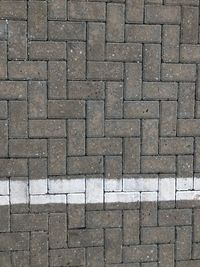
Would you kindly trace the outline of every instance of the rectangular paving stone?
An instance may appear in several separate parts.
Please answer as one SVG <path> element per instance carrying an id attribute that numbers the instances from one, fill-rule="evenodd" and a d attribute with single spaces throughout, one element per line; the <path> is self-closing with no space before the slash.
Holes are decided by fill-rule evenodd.
<path id="1" fill-rule="evenodd" d="M 67 16 L 67 4 L 65 0 L 51 0 L 49 1 L 48 2 L 48 18 L 51 19 L 55 19 L 60 20 L 64 19 L 65 20 Z"/>
<path id="2" fill-rule="evenodd" d="M 124 40 L 124 5 L 122 4 L 112 3 L 108 3 L 107 6 L 107 14 L 106 29 L 107 31 L 106 36 L 106 40 L 109 42 L 123 42 Z"/>
<path id="3" fill-rule="evenodd" d="M 142 156 L 141 159 L 141 171 L 145 173 L 161 173 L 159 172 L 168 173 L 174 173 L 176 168 L 175 163 L 175 157 L 173 156 Z"/>
<path id="4" fill-rule="evenodd" d="M 164 63 L 162 64 L 161 73 L 161 79 L 164 81 L 175 81 L 179 82 L 183 81 L 195 81 L 196 79 L 196 66 L 193 64 L 170 64 Z"/>
<path id="5" fill-rule="evenodd" d="M 137 245 L 135 246 L 128 246 L 123 248 L 124 262 L 149 262 L 156 261 L 157 259 L 157 246 L 155 245 Z"/>
<path id="6" fill-rule="evenodd" d="M 163 25 L 163 35 L 162 58 L 164 62 L 179 62 L 179 52 L 180 26 L 176 25 Z"/>
<path id="7" fill-rule="evenodd" d="M 125 81 L 124 96 L 125 100 L 139 100 L 141 99 L 142 89 L 142 64 L 138 63 L 126 63 L 125 66 Z"/>
<path id="8" fill-rule="evenodd" d="M 69 11 L 69 19 L 72 20 L 88 21 L 92 20 L 99 21 L 97 20 L 104 21 L 105 19 L 105 7 L 106 9 L 105 3 L 97 2 L 89 2 L 75 1 L 71 1 L 68 6 Z"/>
<path id="9" fill-rule="evenodd" d="M 183 5 L 182 10 L 182 14 L 181 33 L 181 42 L 184 43 L 197 43 L 198 41 L 198 28 L 199 12 L 198 7 L 184 7 Z"/>
<path id="10" fill-rule="evenodd" d="M 143 8 L 144 10 L 144 0 L 137 0 L 131 1 L 133 0 L 128 0 L 126 3 L 126 22 L 131 23 L 143 23 L 143 19 L 144 13 Z"/>
<path id="11" fill-rule="evenodd" d="M 47 63 L 43 61 L 11 61 L 9 62 L 8 63 L 8 74 L 10 79 L 19 80 L 46 80 L 47 78 Z"/>
<path id="12" fill-rule="evenodd" d="M 140 134 L 140 121 L 136 119 L 122 119 L 118 120 L 116 119 L 114 120 L 106 120 L 105 123 L 105 134 L 106 136 L 115 137 L 124 137 L 139 136 Z"/>
<path id="13" fill-rule="evenodd" d="M 61 175 L 66 174 L 66 140 L 64 139 L 60 139 L 56 138 L 58 139 L 50 139 L 48 143 L 48 149 L 49 153 L 48 162 L 48 174 L 53 175 Z"/>
<path id="14" fill-rule="evenodd" d="M 49 21 L 48 24 L 48 34 L 49 40 L 59 41 L 63 41 L 74 40 L 84 41 L 86 37 L 86 27 L 85 22 L 78 22 L 60 21 Z"/>
<path id="15" fill-rule="evenodd" d="M 65 120 L 61 120 L 57 119 L 58 120 L 49 119 L 47 120 L 30 120 L 29 123 L 29 136 L 34 138 L 39 137 L 47 138 L 54 137 L 65 137 L 66 135 L 66 127 Z"/>
<path id="16" fill-rule="evenodd" d="M 49 100 L 48 103 L 48 117 L 51 118 L 64 118 L 62 119 L 67 118 L 73 119 L 84 118 L 85 116 L 85 102 L 81 100 Z"/>
<path id="17" fill-rule="evenodd" d="M 18 1 L 18 5 L 16 7 L 16 2 L 14 1 L 9 1 L 9 3 L 5 1 L 1 3 L 0 16 L 1 19 L 18 19 L 23 20 L 27 19 L 27 6 L 25 1 Z"/>
<path id="18" fill-rule="evenodd" d="M 161 41 L 161 26 L 159 25 L 142 25 L 126 24 L 126 40 L 127 42 L 146 43 L 160 43 Z"/>
<path id="19" fill-rule="evenodd" d="M 108 118 L 122 118 L 123 114 L 123 83 L 121 82 L 108 82 L 106 83 L 105 96 L 105 117 Z"/>
<path id="20" fill-rule="evenodd" d="M 120 62 L 96 62 L 88 61 L 87 66 L 87 77 L 90 81 L 90 79 L 95 80 L 122 80 L 123 78 L 123 64 Z"/>
<path id="21" fill-rule="evenodd" d="M 47 3 L 43 1 L 44 2 L 35 1 L 31 1 L 28 6 L 28 37 L 33 40 L 46 40 L 47 38 Z"/>
<path id="22" fill-rule="evenodd" d="M 144 119 L 159 118 L 159 105 L 158 101 L 125 101 L 124 104 L 124 116 L 125 118 Z"/>
<path id="23" fill-rule="evenodd" d="M 181 11 L 180 7 L 176 6 L 177 7 L 171 6 L 167 6 L 162 5 L 160 6 L 146 5 L 145 8 L 145 21 L 146 23 L 155 24 L 179 24 L 181 19 Z"/>
<path id="24" fill-rule="evenodd" d="M 102 173 L 103 171 L 103 160 L 102 156 L 84 156 L 80 157 L 68 157 L 67 161 L 68 171 L 69 174 L 89 174 Z"/>
<path id="25" fill-rule="evenodd" d="M 104 138 L 87 138 L 87 154 L 90 155 L 121 155 L 122 153 L 122 139 L 120 138 L 112 138 L 106 137 Z"/>
<path id="26" fill-rule="evenodd" d="M 29 43 L 28 48 L 29 54 L 29 58 L 32 60 L 65 60 L 66 58 L 66 44 L 63 42 L 55 42 L 47 41 L 43 42 L 37 41 L 33 41 Z"/>

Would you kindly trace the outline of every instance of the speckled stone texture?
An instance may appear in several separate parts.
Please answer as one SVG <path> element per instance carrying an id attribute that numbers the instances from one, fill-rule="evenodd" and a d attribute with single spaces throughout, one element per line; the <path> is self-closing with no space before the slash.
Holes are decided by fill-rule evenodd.
<path id="1" fill-rule="evenodd" d="M 199 0 L 9 0 L 0 2 L 0 267 L 200 267 L 200 61 Z M 59 180 L 85 179 L 83 185 L 69 182 L 67 190 Z M 152 177 L 158 180 L 155 187 L 149 182 Z M 133 191 L 137 198 L 132 202 Z M 87 182 L 91 178 L 101 180 Z M 130 179 L 130 183 L 126 182 L 122 179 Z"/>

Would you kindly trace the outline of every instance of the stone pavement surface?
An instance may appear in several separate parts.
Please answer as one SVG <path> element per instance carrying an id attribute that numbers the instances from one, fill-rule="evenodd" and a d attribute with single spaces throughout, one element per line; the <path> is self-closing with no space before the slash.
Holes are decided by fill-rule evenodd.
<path id="1" fill-rule="evenodd" d="M 200 57 L 199 0 L 23 0 L 9 0 L 0 2 L 0 267 L 200 267 Z"/>

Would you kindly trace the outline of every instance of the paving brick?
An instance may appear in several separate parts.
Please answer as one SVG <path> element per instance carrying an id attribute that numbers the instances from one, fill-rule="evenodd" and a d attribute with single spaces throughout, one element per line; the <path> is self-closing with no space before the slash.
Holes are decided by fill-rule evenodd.
<path id="1" fill-rule="evenodd" d="M 71 156 L 81 155 L 85 155 L 85 120 L 68 120 L 68 155 Z"/>
<path id="2" fill-rule="evenodd" d="M 27 59 L 27 38 L 26 34 L 27 30 L 27 22 L 23 21 L 10 21 L 8 25 L 8 58 L 12 60 L 23 60 Z"/>
<path id="3" fill-rule="evenodd" d="M 125 118 L 144 119 L 159 118 L 159 105 L 158 101 L 125 101 L 124 104 L 124 116 Z"/>
<path id="4" fill-rule="evenodd" d="M 199 134 L 199 129 L 200 123 L 199 119 L 179 119 L 177 123 L 178 135 L 185 136 L 198 136 Z"/>
<path id="5" fill-rule="evenodd" d="M 7 157 L 8 155 L 8 122 L 3 120 L 1 120 L 0 123 L 0 156 L 3 157 Z"/>
<path id="6" fill-rule="evenodd" d="M 137 23 L 143 23 L 143 18 L 144 10 L 143 12 L 144 4 L 144 0 L 128 0 L 126 4 L 126 22 Z"/>
<path id="7" fill-rule="evenodd" d="M 120 156 L 106 156 L 105 159 L 105 177 L 108 178 L 113 179 L 117 179 L 122 177 L 122 157 Z"/>
<path id="8" fill-rule="evenodd" d="M 69 2 L 68 9 L 69 7 L 69 19 L 71 20 L 75 20 L 86 21 L 93 20 L 98 21 L 98 20 L 102 21 L 105 20 L 105 3 L 95 2 L 72 1 L 73 2 Z"/>
<path id="9" fill-rule="evenodd" d="M 176 231 L 177 231 L 176 249 L 176 256 L 177 260 L 186 260 L 191 259 L 191 254 L 192 246 L 191 248 L 192 242 L 192 227 L 190 226 L 185 226 L 183 227 L 177 227 Z"/>
<path id="10" fill-rule="evenodd" d="M 0 177 L 9 176 L 17 176 L 15 177 L 27 176 L 28 171 L 27 160 L 25 159 L 0 159 Z"/>
<path id="11" fill-rule="evenodd" d="M 91 247 L 95 246 L 99 246 L 103 244 L 103 230 L 101 229 L 91 229 L 81 230 L 75 229 L 77 230 L 69 230 L 68 233 L 68 243 L 70 247 L 78 247 L 87 246 L 87 247 L 91 246 Z"/>
<path id="12" fill-rule="evenodd" d="M 179 49 L 180 27 L 177 25 L 163 25 L 163 37 L 162 56 L 163 62 L 168 62 L 168 63 L 172 62 L 177 63 L 175 62 L 179 62 Z"/>
<path id="13" fill-rule="evenodd" d="M 194 118 L 194 114 L 195 96 L 195 84 L 193 83 L 180 83 L 179 90 L 178 109 L 178 117 L 181 118 Z"/>
<path id="14" fill-rule="evenodd" d="M 65 99 L 66 97 L 67 92 L 66 87 L 66 62 L 62 61 L 49 61 L 48 64 L 48 98 L 51 99 Z"/>
<path id="15" fill-rule="evenodd" d="M 108 118 L 122 118 L 123 114 L 123 83 L 119 82 L 107 82 L 106 87 L 105 107 L 105 117 Z"/>
<path id="16" fill-rule="evenodd" d="M 27 110 L 27 102 L 25 101 L 10 101 L 9 106 L 9 113 L 10 117 L 9 126 L 9 137 L 16 138 L 23 138 L 27 137 L 28 133 L 28 128 L 27 117 L 28 119 Z"/>
<path id="17" fill-rule="evenodd" d="M 142 64 L 138 63 L 129 63 L 125 64 L 125 85 L 124 96 L 125 100 L 139 100 L 141 99 L 142 81 Z"/>
<path id="18" fill-rule="evenodd" d="M 67 16 L 67 4 L 65 0 L 49 0 L 48 3 L 48 18 L 51 19 L 55 19 L 60 20 L 64 19 L 65 20 Z"/>
<path id="19" fill-rule="evenodd" d="M 84 41 L 86 37 L 86 26 L 84 22 L 77 22 L 59 21 L 49 21 L 48 24 L 48 34 L 49 40 L 64 41 L 73 40 L 77 40 Z"/>
<path id="20" fill-rule="evenodd" d="M 87 77 L 90 81 L 90 79 L 95 80 L 122 80 L 123 78 L 123 64 L 120 62 L 96 62 L 88 61 L 87 66 Z"/>
<path id="21" fill-rule="evenodd" d="M 163 244 L 159 245 L 159 265 L 162 267 L 169 267 L 174 265 L 174 245 L 168 244 Z"/>
<path id="22" fill-rule="evenodd" d="M 101 247 L 88 247 L 87 250 L 87 263 L 88 267 L 94 267 L 92 266 L 99 267 L 103 267 L 104 265 L 104 249 Z"/>
<path id="23" fill-rule="evenodd" d="M 29 59 L 34 60 L 65 60 L 66 58 L 66 44 L 65 42 L 61 42 L 43 41 L 33 41 L 29 43 L 29 48 L 28 46 L 29 52 Z"/>
<path id="24" fill-rule="evenodd" d="M 50 266 L 57 266 L 68 265 L 70 266 L 84 264 L 85 260 L 85 252 L 83 248 L 70 248 L 68 249 L 60 249 L 50 250 Z"/>
<path id="25" fill-rule="evenodd" d="M 128 62 L 137 61 L 141 61 L 142 57 L 142 46 L 141 44 L 127 43 L 107 43 L 106 48 L 106 56 L 107 60 L 112 61 L 124 61 Z"/>
<path id="26" fill-rule="evenodd" d="M 5 20 L 1 20 L 0 23 L 0 40 L 6 40 L 7 38 L 7 24 Z"/>
<path id="27" fill-rule="evenodd" d="M 84 156 L 80 157 L 70 157 L 67 159 L 68 173 L 71 174 L 89 174 L 102 173 L 103 171 L 103 158 L 100 156 Z"/>
<path id="28" fill-rule="evenodd" d="M 176 136 L 177 126 L 177 102 L 175 101 L 162 101 L 161 104 L 160 124 L 160 135 L 163 136 Z M 165 115 L 167 111 L 168 116 L 165 116 Z"/>
<path id="29" fill-rule="evenodd" d="M 46 179 L 47 177 L 47 162 L 46 158 L 30 158 L 29 161 L 29 178 L 34 180 L 39 179 Z"/>
<path id="30" fill-rule="evenodd" d="M 197 0 L 190 0 L 192 1 L 184 0 L 166 0 L 166 4 L 175 5 L 189 5 L 187 6 L 192 5 L 197 6 L 199 5 L 199 1 Z"/>
<path id="31" fill-rule="evenodd" d="M 143 85 L 143 99 L 148 100 L 175 100 L 177 99 L 178 87 L 178 83 L 172 82 L 144 82 Z"/>
<path id="32" fill-rule="evenodd" d="M 46 80 L 47 78 L 47 63 L 43 61 L 10 61 L 8 64 L 8 74 L 10 79 L 21 80 Z"/>
<path id="33" fill-rule="evenodd" d="M 146 43 L 160 43 L 161 41 L 161 26 L 159 25 L 142 25 L 126 24 L 126 40 L 127 42 Z"/>
<path id="34" fill-rule="evenodd" d="M 68 84 L 68 95 L 70 99 L 74 99 L 93 100 L 103 100 L 105 97 L 105 86 L 104 82 L 99 81 L 93 82 L 95 81 L 69 81 Z"/>
<path id="35" fill-rule="evenodd" d="M 47 86 L 46 82 L 41 82 L 31 81 L 33 82 L 29 82 L 28 86 L 29 102 L 28 110 L 29 112 L 29 118 L 34 119 L 40 118 L 41 119 L 43 118 L 44 120 L 47 116 Z"/>
<path id="36" fill-rule="evenodd" d="M 12 139 L 10 140 L 9 141 L 9 155 L 12 157 L 46 157 L 47 155 L 47 141 L 43 139 L 35 139 L 31 140 L 25 139 Z"/>
<path id="37" fill-rule="evenodd" d="M 190 209 L 180 209 L 172 210 L 174 209 L 169 210 L 163 209 L 164 210 L 159 210 L 159 225 L 164 226 L 173 226 L 178 225 L 182 226 L 183 225 L 191 225 L 192 223 L 192 213 Z"/>
<path id="38" fill-rule="evenodd" d="M 138 138 L 126 138 L 124 141 L 124 149 L 123 168 L 123 172 L 126 173 L 139 173 L 140 171 L 140 139 Z"/>
<path id="39" fill-rule="evenodd" d="M 9 232 L 10 230 L 10 207 L 5 205 L 3 206 L 1 206 L 0 209 L 0 213 L 4 215 L 2 217 L 1 215 L 0 224 L 0 232 Z"/>
<path id="40" fill-rule="evenodd" d="M 48 103 L 48 117 L 51 118 L 57 119 L 64 118 L 76 119 L 85 117 L 85 102 L 80 100 L 49 100 Z"/>
<path id="41" fill-rule="evenodd" d="M 167 173 L 174 173 L 176 169 L 175 162 L 175 157 L 173 156 L 145 156 L 141 157 L 141 171 L 145 173 Z"/>
<path id="42" fill-rule="evenodd" d="M 105 259 L 106 263 L 120 263 L 122 260 L 122 243 L 121 245 L 122 239 L 122 233 L 121 229 L 117 228 L 112 228 L 114 229 L 106 229 L 105 232 Z"/>
<path id="43" fill-rule="evenodd" d="M 11 217 L 11 227 L 12 231 L 20 232 L 33 231 L 44 231 L 48 229 L 48 218 L 47 214 L 12 214 Z"/>
<path id="44" fill-rule="evenodd" d="M 0 101 L 0 119 L 7 119 L 8 115 L 8 110 L 7 101 L 2 101 L 4 100 Z"/>
<path id="45" fill-rule="evenodd" d="M 175 81 L 179 82 L 183 81 L 195 81 L 196 77 L 196 66 L 193 64 L 171 64 L 163 63 L 162 66 L 161 75 L 161 79 L 164 81 Z"/>
<path id="46" fill-rule="evenodd" d="M 200 209 L 195 209 L 194 212 L 194 227 L 193 231 L 194 231 L 193 235 L 193 239 L 195 242 L 199 242 L 200 240 L 200 227 L 199 223 L 200 217 Z"/>
<path id="47" fill-rule="evenodd" d="M 30 120 L 29 123 L 29 136 L 34 138 L 39 137 L 47 138 L 52 137 L 65 137 L 66 135 L 66 127 L 65 122 L 66 121 L 57 119 L 58 120 L 54 120 L 48 119 L 50 120 Z"/>
<path id="48" fill-rule="evenodd" d="M 122 139 L 120 138 L 112 138 L 107 137 L 103 138 L 88 138 L 87 141 L 87 154 L 90 155 L 121 155 L 122 153 Z"/>
<path id="49" fill-rule="evenodd" d="M 161 56 L 161 46 L 158 44 L 145 44 L 144 46 L 144 50 L 143 69 L 143 79 L 149 81 L 156 81 L 160 80 L 160 74 Z"/>
<path id="50" fill-rule="evenodd" d="M 122 212 L 120 211 L 88 211 L 86 214 L 86 226 L 89 228 L 102 228 L 113 227 L 111 228 L 117 227 L 121 227 L 122 225 Z"/>
<path id="51" fill-rule="evenodd" d="M 124 210 L 123 215 L 123 241 L 124 245 L 139 244 L 140 232 L 140 224 L 139 211 L 135 210 Z"/>
<path id="52" fill-rule="evenodd" d="M 114 137 L 124 137 L 139 136 L 140 134 L 140 121 L 137 119 L 119 119 L 121 120 L 116 119 L 114 120 L 105 120 L 105 136 Z"/>
<path id="53" fill-rule="evenodd" d="M 198 267 L 198 266 L 200 263 L 200 261 L 198 260 L 191 260 L 187 261 L 177 261 L 177 267 Z"/>
<path id="54" fill-rule="evenodd" d="M 69 43 L 68 44 L 68 79 L 73 80 L 84 80 L 86 75 L 86 47 L 84 42 L 79 42 L 81 43 L 75 42 L 71 42 Z"/>
<path id="55" fill-rule="evenodd" d="M 88 25 L 88 34 L 87 53 L 87 59 L 90 60 L 104 60 L 105 48 L 105 23 L 91 22 L 89 22 Z"/>
<path id="56" fill-rule="evenodd" d="M 137 245 L 135 246 L 127 246 L 123 248 L 124 262 L 149 262 L 156 261 L 157 259 L 157 246 L 155 245 Z"/>
<path id="57" fill-rule="evenodd" d="M 167 6 L 162 5 L 158 6 L 150 5 L 148 7 L 148 4 L 145 8 L 145 21 L 146 23 L 155 24 L 178 24 L 180 23 L 181 15 L 181 11 L 180 7 L 176 6 L 177 7 L 171 6 Z"/>
<path id="58" fill-rule="evenodd" d="M 181 42 L 184 43 L 197 43 L 198 41 L 198 25 L 199 15 L 199 11 L 198 7 L 184 7 L 183 5 L 182 10 L 182 14 L 181 33 Z"/>
<path id="59" fill-rule="evenodd" d="M 19 100 L 26 99 L 27 93 L 27 83 L 24 81 L 0 81 L 0 99 L 13 100 Z"/>
<path id="60" fill-rule="evenodd" d="M 66 154 L 66 140 L 64 139 L 50 139 L 48 145 L 49 152 L 48 163 L 48 174 L 53 175 L 61 175 L 66 174 L 66 158 L 65 160 Z"/>
<path id="61" fill-rule="evenodd" d="M 173 227 L 146 227 L 141 229 L 141 242 L 144 244 L 151 244 L 158 243 L 156 244 L 167 243 L 173 243 L 175 239 L 175 228 Z"/>
<path id="62" fill-rule="evenodd" d="M 157 120 L 151 119 L 153 120 L 143 120 L 142 123 L 142 154 L 145 155 L 157 155 L 158 153 L 158 142 L 159 138 L 158 133 L 159 129 L 158 128 L 158 120 Z"/>
<path id="63" fill-rule="evenodd" d="M 30 241 L 31 249 L 30 248 L 31 259 L 30 266 L 42 266 L 47 267 L 48 265 L 48 237 L 46 232 L 32 232 L 31 235 L 31 243 Z"/>
<path id="64" fill-rule="evenodd" d="M 16 250 L 14 251 L 23 250 L 28 250 L 29 248 L 29 234 L 27 233 L 0 233 L 0 250 L 3 251 L 9 251 Z"/>
<path id="65" fill-rule="evenodd" d="M 14 1 L 8 1 L 10 2 L 4 1 L 6 2 L 2 2 L 0 12 L 0 18 L 3 19 L 16 19 L 25 20 L 27 17 L 27 5 L 25 1 L 18 1 L 18 5 L 16 7 L 16 2 Z"/>
<path id="66" fill-rule="evenodd" d="M 84 228 L 85 226 L 86 221 L 85 210 L 85 206 L 81 204 L 71 204 L 69 205 L 68 206 L 68 229 Z M 68 200 L 69 202 L 69 199 Z"/>
<path id="67" fill-rule="evenodd" d="M 178 155 L 177 160 L 177 173 L 178 177 L 191 177 L 193 173 L 193 156 L 191 155 Z"/>
<path id="68" fill-rule="evenodd" d="M 87 125 L 87 136 L 90 137 L 100 137 L 104 136 L 104 101 L 88 101 L 87 104 L 87 121 L 86 119 Z"/>
<path id="69" fill-rule="evenodd" d="M 171 155 L 178 154 L 193 154 L 193 142 L 194 142 L 193 138 L 187 137 L 186 138 L 182 137 L 167 137 L 165 138 L 160 138 L 160 146 L 159 144 L 160 153 L 163 154 L 169 155 L 170 153 Z"/>
<path id="70" fill-rule="evenodd" d="M 0 48 L 1 52 L 0 57 L 0 79 L 6 79 L 7 77 L 7 66 L 6 68 L 7 63 L 7 59 L 6 52 L 7 54 L 6 50 L 7 50 L 6 46 L 6 42 L 2 41 L 0 41 Z"/>
<path id="71" fill-rule="evenodd" d="M 124 5 L 122 4 L 111 3 L 107 4 L 107 16 L 106 31 L 107 29 L 106 36 L 106 40 L 110 42 L 123 42 L 124 40 Z"/>
<path id="72" fill-rule="evenodd" d="M 28 6 L 28 35 L 30 39 L 35 40 L 46 40 L 47 38 L 47 3 L 44 1 L 31 1 Z"/>
<path id="73" fill-rule="evenodd" d="M 49 245 L 51 249 L 58 248 L 62 248 L 66 246 L 67 238 L 67 219 L 66 214 L 62 213 L 51 213 L 49 217 Z"/>

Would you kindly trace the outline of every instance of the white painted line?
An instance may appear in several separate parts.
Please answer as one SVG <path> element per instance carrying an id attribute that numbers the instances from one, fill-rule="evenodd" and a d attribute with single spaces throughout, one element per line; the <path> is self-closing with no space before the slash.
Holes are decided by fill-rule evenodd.
<path id="1" fill-rule="evenodd" d="M 86 203 L 103 203 L 103 178 L 88 178 L 90 179 L 86 179 Z"/>
<path id="2" fill-rule="evenodd" d="M 61 203 L 68 204 L 117 203 L 125 203 L 143 201 L 151 202 L 162 201 L 183 201 L 200 200 L 200 177 L 174 178 L 130 178 L 125 177 L 120 179 L 86 178 L 67 179 L 63 177 L 60 179 L 52 177 L 48 179 L 31 180 L 28 182 L 27 180 L 7 179 L 0 180 L 0 206 L 12 204 L 29 204 L 33 205 L 40 204 L 57 204 Z"/>

